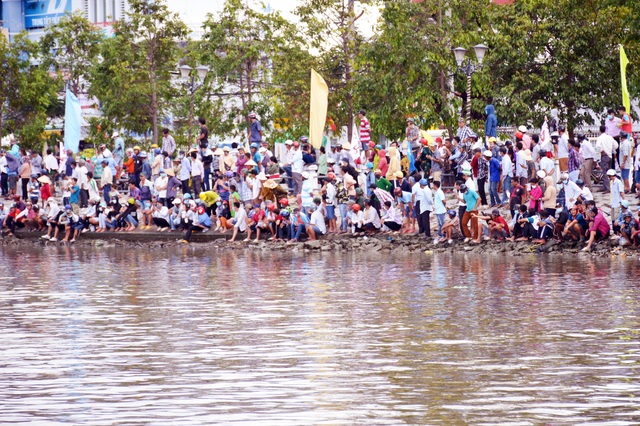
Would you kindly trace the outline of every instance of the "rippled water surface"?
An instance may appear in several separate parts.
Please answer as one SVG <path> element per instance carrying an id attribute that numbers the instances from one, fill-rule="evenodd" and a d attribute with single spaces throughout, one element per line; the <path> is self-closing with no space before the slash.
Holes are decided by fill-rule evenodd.
<path id="1" fill-rule="evenodd" d="M 325 424 L 573 424 L 588 423 L 635 424 L 640 420 L 640 381 L 639 266 L 637 261 L 519 258 L 448 255 L 429 257 L 385 258 L 371 255 L 231 254 L 197 253 L 192 247 L 166 252 L 137 249 L 43 248 L 25 252 L 5 247 L 0 253 L 0 424 L 174 424 L 178 425 L 243 424 L 286 425 Z"/>

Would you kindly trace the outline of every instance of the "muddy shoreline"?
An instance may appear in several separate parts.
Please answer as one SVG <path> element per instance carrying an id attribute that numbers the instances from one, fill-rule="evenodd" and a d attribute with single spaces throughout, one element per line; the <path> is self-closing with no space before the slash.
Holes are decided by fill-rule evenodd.
<path id="1" fill-rule="evenodd" d="M 585 257 L 617 257 L 635 259 L 640 255 L 640 249 L 618 246 L 617 240 L 608 240 L 597 243 L 589 253 L 580 251 L 586 243 L 565 241 L 561 243 L 551 240 L 544 244 L 535 244 L 528 242 L 511 242 L 485 241 L 479 244 L 465 243 L 461 240 L 434 245 L 432 241 L 421 236 L 391 235 L 360 236 L 350 235 L 330 235 L 316 241 L 305 241 L 292 244 L 264 240 L 247 242 L 239 241 L 229 242 L 230 234 L 201 234 L 190 245 L 180 242 L 182 234 L 172 234 L 152 232 L 127 234 L 117 233 L 104 234 L 86 233 L 70 247 L 109 247 L 162 249 L 185 247 L 195 250 L 232 251 L 266 251 L 307 253 L 318 252 L 359 252 L 378 253 L 384 255 L 394 255 L 446 253 L 507 254 L 511 256 L 521 256 L 533 254 L 552 255 L 560 254 Z M 61 246 L 61 242 L 51 242 L 38 238 L 43 234 L 33 233 L 21 233 L 15 238 L 4 237 L 0 239 L 2 246 L 15 246 L 26 247 Z"/>

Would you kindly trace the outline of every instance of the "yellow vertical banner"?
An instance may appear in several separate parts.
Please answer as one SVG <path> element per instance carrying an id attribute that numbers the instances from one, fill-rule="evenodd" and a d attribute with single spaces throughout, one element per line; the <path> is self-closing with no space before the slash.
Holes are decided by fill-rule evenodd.
<path id="1" fill-rule="evenodd" d="M 314 148 L 318 149 L 322 146 L 324 129 L 325 128 L 328 104 L 328 87 L 322 76 L 312 69 L 311 72 L 310 99 L 310 105 L 309 136 L 310 143 Z"/>
<path id="2" fill-rule="evenodd" d="M 630 113 L 631 110 L 630 105 L 630 99 L 629 92 L 627 87 L 626 74 L 626 68 L 629 62 L 624 49 L 622 45 L 619 45 L 620 51 L 620 57 L 621 77 L 622 95 L 623 105 L 626 109 L 627 113 Z"/>

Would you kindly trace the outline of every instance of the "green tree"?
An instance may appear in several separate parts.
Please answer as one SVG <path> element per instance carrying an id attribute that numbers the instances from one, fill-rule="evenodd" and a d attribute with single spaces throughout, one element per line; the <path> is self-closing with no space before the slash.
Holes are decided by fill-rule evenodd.
<path id="1" fill-rule="evenodd" d="M 68 84 L 70 90 L 77 95 L 88 91 L 86 86 L 89 82 L 90 72 L 98 57 L 100 50 L 100 45 L 104 37 L 101 31 L 85 17 L 83 12 L 78 11 L 66 15 L 57 23 L 47 28 L 40 41 L 40 46 L 42 62 L 42 66 L 53 69 L 62 81 Z"/>
<path id="2" fill-rule="evenodd" d="M 629 23 L 633 21 L 631 8 L 610 1 L 552 0 L 530 0 L 502 6 L 492 5 L 491 10 L 492 31 L 486 33 L 492 53 L 487 57 L 496 103 L 501 112 L 501 117 L 509 123 L 519 123 L 526 119 L 538 126 L 551 108 L 558 107 L 562 118 L 567 121 L 570 129 L 593 120 L 589 110 L 601 115 L 607 107 L 613 107 L 621 103 L 619 56 L 618 44 L 625 40 L 629 43 L 627 52 L 637 52 L 638 39 L 629 32 Z"/>
<path id="3" fill-rule="evenodd" d="M 92 83 L 90 92 L 101 101 L 103 113 L 113 121 L 124 128 L 141 133 L 151 130 L 153 143 L 158 143 L 158 131 L 160 119 L 168 109 L 168 105 L 175 94 L 171 76 L 181 55 L 181 48 L 178 42 L 187 38 L 188 28 L 175 13 L 171 13 L 163 0 L 151 2 L 144 0 L 129 0 L 129 11 L 126 19 L 118 22 L 114 25 L 114 36 L 102 44 L 101 54 L 102 60 L 92 70 Z"/>
<path id="4" fill-rule="evenodd" d="M 402 3 L 391 1 L 384 2 L 375 35 L 369 43 L 363 44 L 356 66 L 359 77 L 356 92 L 360 105 L 366 109 L 374 131 L 396 140 L 403 138 L 406 117 L 414 117 L 422 128 L 445 124 L 451 133 L 455 124 L 458 110 L 464 110 L 467 97 L 466 76 L 457 73 L 452 48 L 460 45 L 468 48 L 483 41 L 481 29 L 489 28 L 485 1 L 473 0 L 462 2 L 448 0 L 425 0 L 420 3 Z M 480 119 L 487 96 L 486 69 L 475 73 L 473 77 L 472 118 Z"/>
<path id="5" fill-rule="evenodd" d="M 210 128 L 213 133 L 220 135 L 231 135 L 246 140 L 247 118 L 248 113 L 254 111 L 260 116 L 263 127 L 268 130 L 275 113 L 280 114 L 282 110 L 275 111 L 271 104 L 275 100 L 287 102 L 288 93 L 283 92 L 276 78 L 283 77 L 283 71 L 296 58 L 285 56 L 291 52 L 289 47 L 298 39 L 293 26 L 277 12 L 265 10 L 265 4 L 259 3 L 260 11 L 241 0 L 226 0 L 222 11 L 218 16 L 209 15 L 203 25 L 205 32 L 201 46 L 203 63 L 210 66 L 212 76 L 206 80 L 208 84 L 207 99 L 202 99 L 209 111 L 209 116 L 215 117 L 215 121 Z"/>
<path id="6" fill-rule="evenodd" d="M 13 43 L 9 43 L 5 37 L 0 37 L 0 138 L 4 132 L 14 132 L 25 148 L 37 148 L 42 141 L 41 136 L 46 124 L 47 110 L 56 98 L 56 85 L 45 68 L 31 65 L 31 61 L 37 58 L 38 46 L 29 40 L 25 32 L 15 36 Z"/>
<path id="7" fill-rule="evenodd" d="M 330 98 L 328 115 L 333 118 L 339 128 L 345 123 L 347 127 L 348 141 L 352 139 L 354 120 L 354 91 L 358 76 L 355 72 L 355 63 L 364 37 L 357 31 L 356 23 L 364 15 L 364 9 L 356 7 L 356 0 L 304 0 L 295 12 L 305 27 L 307 37 L 312 48 L 319 52 L 324 66 L 319 71 L 324 77 L 330 89 Z M 371 1 L 361 0 L 357 3 L 366 4 L 374 3 Z"/>

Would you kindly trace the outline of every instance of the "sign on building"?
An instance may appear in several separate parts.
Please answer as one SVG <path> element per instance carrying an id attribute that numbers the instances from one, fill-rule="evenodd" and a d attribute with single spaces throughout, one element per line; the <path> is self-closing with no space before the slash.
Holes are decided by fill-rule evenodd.
<path id="1" fill-rule="evenodd" d="M 45 27 L 48 25 L 57 23 L 66 13 L 72 11 L 72 0 L 25 0 L 24 6 L 25 20 L 25 28 L 29 29 Z"/>

